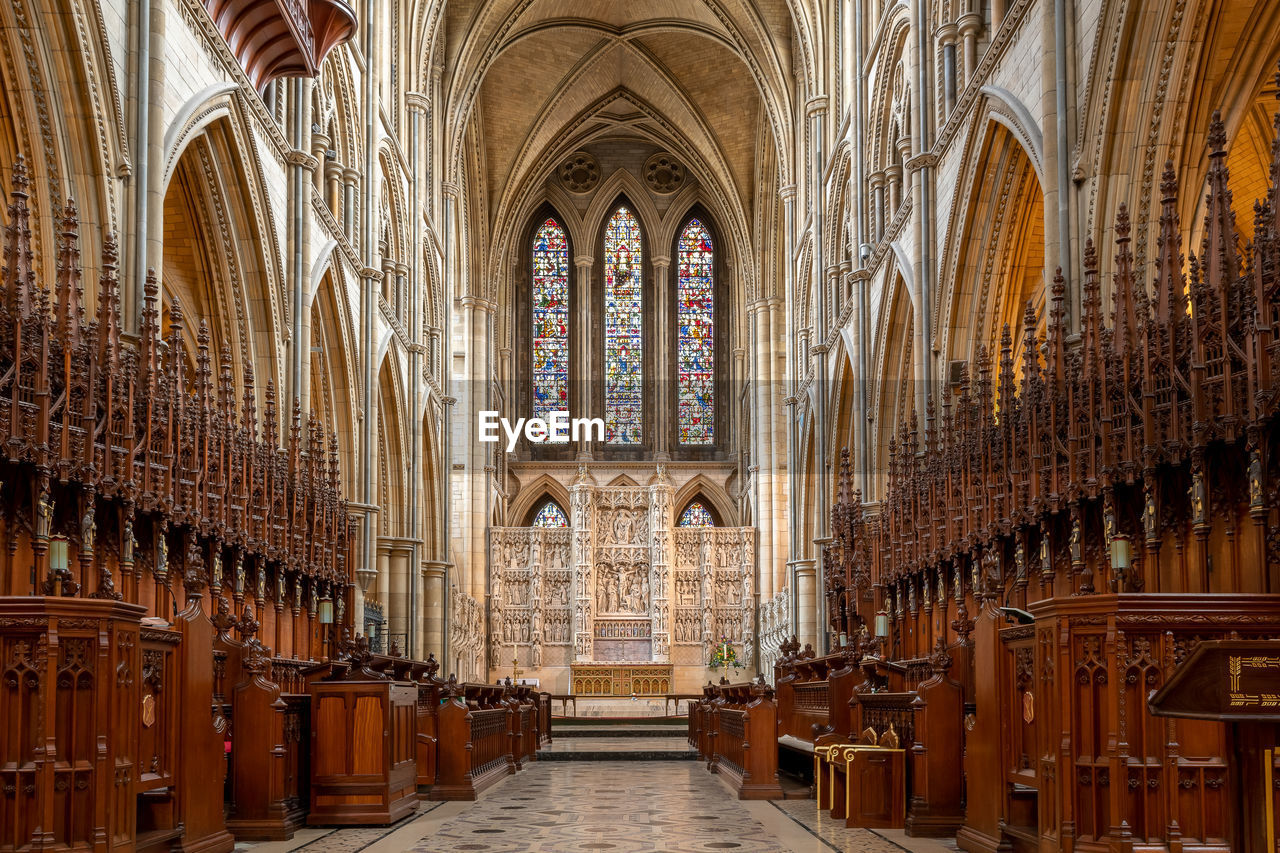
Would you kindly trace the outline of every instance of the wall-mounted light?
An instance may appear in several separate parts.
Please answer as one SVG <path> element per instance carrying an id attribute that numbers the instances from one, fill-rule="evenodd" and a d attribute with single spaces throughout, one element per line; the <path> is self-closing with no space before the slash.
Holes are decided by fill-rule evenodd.
<path id="1" fill-rule="evenodd" d="M 318 617 L 320 624 L 327 625 L 334 623 L 334 604 L 330 595 L 327 591 L 325 595 L 319 602 L 318 613 Z"/>
<path id="2" fill-rule="evenodd" d="M 49 543 L 49 577 L 52 581 L 52 595 L 62 597 L 64 579 L 69 579 L 69 544 L 67 539 L 61 536 L 54 536 Z"/>
<path id="3" fill-rule="evenodd" d="M 69 566 L 68 549 L 68 540 L 63 537 L 59 536 L 51 539 L 49 545 L 49 550 L 50 570 L 55 573 L 61 573 L 67 571 Z"/>
<path id="4" fill-rule="evenodd" d="M 1131 563 L 1130 539 L 1122 534 L 1113 537 L 1110 542 L 1110 560 L 1112 569 L 1115 573 L 1117 590 L 1123 592 L 1125 578 L 1129 571 Z"/>
<path id="5" fill-rule="evenodd" d="M 875 620 L 875 630 L 877 638 L 887 638 L 889 633 L 889 615 L 887 611 L 883 609 L 877 612 Z"/>

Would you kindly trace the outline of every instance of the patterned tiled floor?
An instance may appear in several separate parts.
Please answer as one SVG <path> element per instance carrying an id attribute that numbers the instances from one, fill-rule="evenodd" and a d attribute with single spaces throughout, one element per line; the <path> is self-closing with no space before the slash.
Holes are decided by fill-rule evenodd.
<path id="1" fill-rule="evenodd" d="M 724 784 L 698 762 L 618 762 L 536 762 L 495 786 L 474 803 L 423 803 L 419 813 L 394 827 L 350 829 L 307 829 L 290 842 L 236 846 L 254 853 L 286 853 L 304 848 L 309 853 L 451 853 L 455 851 L 510 853 L 514 851 L 632 853 L 655 851 L 659 853 L 788 853 L 897 853 L 902 850 L 938 853 L 954 848 L 903 837 L 899 834 L 846 828 L 818 820 L 813 801 L 743 802 L 734 799 Z"/>

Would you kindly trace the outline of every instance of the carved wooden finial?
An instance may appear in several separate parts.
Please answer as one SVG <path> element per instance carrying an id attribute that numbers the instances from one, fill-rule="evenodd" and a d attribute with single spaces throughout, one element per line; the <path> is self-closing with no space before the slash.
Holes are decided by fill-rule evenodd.
<path id="1" fill-rule="evenodd" d="M 1225 154 L 1226 138 L 1225 126 L 1220 111 L 1215 109 L 1212 115 L 1208 133 L 1207 140 L 1210 150 L 1210 156 L 1219 156 Z"/>
<path id="2" fill-rule="evenodd" d="M 260 629 L 260 625 L 256 618 L 252 604 L 246 603 L 243 607 L 241 615 L 235 627 L 243 642 L 255 636 Z"/>

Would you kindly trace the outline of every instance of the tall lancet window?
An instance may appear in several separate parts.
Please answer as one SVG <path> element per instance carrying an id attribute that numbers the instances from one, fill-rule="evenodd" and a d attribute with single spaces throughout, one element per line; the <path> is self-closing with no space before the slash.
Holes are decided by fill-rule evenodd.
<path id="1" fill-rule="evenodd" d="M 604 237 L 604 379 L 604 411 L 607 442 L 613 444 L 639 444 L 642 439 L 643 411 L 643 378 L 642 255 L 639 222 L 627 207 L 620 207 L 608 222 Z"/>
<path id="2" fill-rule="evenodd" d="M 677 312 L 678 335 L 677 342 L 677 420 L 679 443 L 689 445 L 708 445 L 714 442 L 714 305 L 713 268 L 714 252 L 711 237 L 705 226 L 696 218 L 689 221 L 680 236 L 678 247 Z"/>
<path id="3" fill-rule="evenodd" d="M 554 218 L 548 218 L 534 234 L 532 252 L 532 361 L 533 417 L 546 419 L 552 411 L 563 411 L 568 409 L 568 392 L 569 346 L 568 249 L 565 231 Z"/>

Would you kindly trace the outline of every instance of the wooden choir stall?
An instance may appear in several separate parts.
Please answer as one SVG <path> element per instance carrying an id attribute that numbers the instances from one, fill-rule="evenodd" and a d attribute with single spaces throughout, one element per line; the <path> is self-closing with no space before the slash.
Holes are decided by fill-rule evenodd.
<path id="1" fill-rule="evenodd" d="M 1228 702 L 1262 687 L 1237 688 L 1227 663 L 1280 640 L 1280 236 L 1280 142 L 1274 146 L 1266 197 L 1232 211 L 1223 123 L 1216 115 L 1208 128 L 1207 189 L 1200 246 L 1187 258 L 1178 213 L 1182 193 L 1171 163 L 1162 176 L 1152 263 L 1136 265 L 1129 212 L 1118 209 L 1109 303 L 1104 306 L 1098 248 L 1084 245 L 1080 334 L 1069 334 L 1063 277 L 1053 278 L 1043 320 L 1028 306 L 1020 331 L 1006 327 L 995 350 L 982 349 L 927 411 L 905 422 L 890 445 L 886 483 L 873 509 L 854 488 L 848 450 L 842 456 L 832 519 L 833 541 L 824 550 L 826 622 L 835 652 L 819 658 L 788 643 L 777 667 L 778 740 L 784 768 L 811 760 L 819 806 L 853 825 L 899 825 L 912 835 L 953 835 L 967 851 L 1130 850 L 1275 851 L 1272 823 L 1275 746 L 1274 708 Z M 1189 708 L 1188 689 L 1210 682 L 1222 706 Z M 859 798 L 890 789 L 894 797 L 868 810 Z M 1251 240 L 1242 240 L 1235 222 L 1247 213 L 1253 224 Z M 883 751 L 896 741 L 902 752 L 901 787 L 896 759 Z M 709 735 L 691 718 L 690 740 Z"/>
<path id="2" fill-rule="evenodd" d="M 689 741 L 710 770 L 721 774 L 740 800 L 780 799 L 784 796 L 779 782 L 776 745 L 777 713 L 773 690 L 766 683 L 707 685 L 701 700 L 691 703 L 689 714 Z"/>
<path id="3" fill-rule="evenodd" d="M 460 763 L 468 741 L 439 735 L 447 690 L 434 661 L 371 654 L 362 638 L 351 639 L 351 555 L 354 527 L 342 497 L 337 442 L 295 405 L 283 423 L 272 384 L 257 390 L 250 367 L 234 372 L 230 353 L 215 346 L 203 320 L 190 333 L 180 304 L 164 298 L 155 276 L 147 278 L 137 342 L 122 337 L 115 239 L 101 234 L 100 279 L 89 288 L 80 276 L 78 214 L 70 201 L 57 215 L 56 282 L 41 283 L 33 250 L 26 167 L 19 158 L 5 224 L 0 319 L 0 471 L 5 497 L 0 517 L 0 707 L 0 850 L 231 852 L 236 840 L 286 839 L 307 823 L 388 823 L 416 808 Z M 518 769 L 550 740 L 550 697 L 525 687 L 487 686 L 484 707 L 499 708 L 492 759 Z"/>

